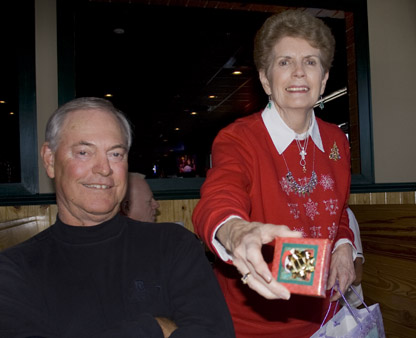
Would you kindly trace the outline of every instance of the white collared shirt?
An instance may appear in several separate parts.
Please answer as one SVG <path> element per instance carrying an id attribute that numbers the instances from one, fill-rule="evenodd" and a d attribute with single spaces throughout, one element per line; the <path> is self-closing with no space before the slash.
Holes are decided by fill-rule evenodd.
<path id="1" fill-rule="evenodd" d="M 312 110 L 311 123 L 309 128 L 304 134 L 298 134 L 294 131 L 285 123 L 276 109 L 274 104 L 272 101 L 270 107 L 266 107 L 262 113 L 262 118 L 264 123 L 273 142 L 275 147 L 279 153 L 281 155 L 286 149 L 293 141 L 294 139 L 303 140 L 310 135 L 317 148 L 323 152 L 325 152 L 323 146 L 322 141 L 314 112 Z"/>

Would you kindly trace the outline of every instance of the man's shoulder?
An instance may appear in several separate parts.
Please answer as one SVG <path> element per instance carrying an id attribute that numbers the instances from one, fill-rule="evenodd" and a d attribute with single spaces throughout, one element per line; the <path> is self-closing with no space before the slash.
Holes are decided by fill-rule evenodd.
<path id="1" fill-rule="evenodd" d="M 36 250 L 43 245 L 41 244 L 46 241 L 50 238 L 51 234 L 51 226 L 41 232 L 26 240 L 9 248 L 6 249 L 0 253 L 1 254 L 9 256 L 20 255 L 26 252 L 30 253 Z"/>
<path id="2" fill-rule="evenodd" d="M 137 221 L 124 216 L 129 230 L 129 231 L 134 233 L 141 237 L 145 236 L 154 237 L 165 237 L 169 238 L 176 237 L 183 237 L 185 238 L 194 236 L 194 234 L 189 230 L 182 225 L 174 222 L 167 222 L 159 223 L 143 222 Z"/>

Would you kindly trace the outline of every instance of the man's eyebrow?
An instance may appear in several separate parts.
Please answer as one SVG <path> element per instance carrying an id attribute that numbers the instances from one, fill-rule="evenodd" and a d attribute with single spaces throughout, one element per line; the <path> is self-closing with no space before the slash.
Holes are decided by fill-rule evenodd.
<path id="1" fill-rule="evenodd" d="M 90 142 L 84 141 L 80 141 L 77 143 L 73 144 L 74 147 L 79 146 L 94 146 L 94 144 Z"/>
<path id="2" fill-rule="evenodd" d="M 117 144 L 109 148 L 109 150 L 119 149 L 120 148 L 127 151 L 127 146 L 123 144 Z"/>
<path id="3" fill-rule="evenodd" d="M 74 147 L 79 146 L 85 146 L 93 147 L 97 146 L 93 143 L 86 141 L 81 140 L 73 145 Z M 127 146 L 123 144 L 117 144 L 110 147 L 109 150 L 119 149 L 120 148 L 126 150 L 127 150 Z"/>

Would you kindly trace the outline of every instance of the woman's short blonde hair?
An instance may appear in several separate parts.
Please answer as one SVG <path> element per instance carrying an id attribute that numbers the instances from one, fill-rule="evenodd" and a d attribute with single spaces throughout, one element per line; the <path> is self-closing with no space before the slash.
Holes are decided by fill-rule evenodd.
<path id="1" fill-rule="evenodd" d="M 271 65 L 273 58 L 273 48 L 279 40 L 285 37 L 292 37 L 305 39 L 311 46 L 320 50 L 321 57 L 321 61 L 324 72 L 328 72 L 332 64 L 335 48 L 335 39 L 329 27 L 321 20 L 315 17 L 310 14 L 300 10 L 288 10 L 283 12 L 273 15 L 266 20 L 263 25 L 257 33 L 254 42 L 254 61 L 258 71 L 263 70 L 267 73 Z"/>

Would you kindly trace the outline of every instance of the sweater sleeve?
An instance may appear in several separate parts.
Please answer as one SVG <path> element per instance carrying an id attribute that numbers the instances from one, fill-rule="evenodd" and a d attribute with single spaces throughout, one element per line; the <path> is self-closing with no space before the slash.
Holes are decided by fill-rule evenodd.
<path id="1" fill-rule="evenodd" d="M 221 131 L 214 141 L 212 149 L 212 160 L 213 164 L 201 189 L 201 198 L 195 209 L 193 216 L 193 222 L 195 230 L 213 252 L 217 252 L 212 244 L 214 232 L 219 224 L 223 222 L 230 216 L 236 216 L 249 221 L 249 212 L 251 204 L 248 192 L 251 180 L 251 169 L 248 163 L 252 163 L 253 159 L 249 145 L 245 142 L 244 138 L 235 133 L 232 126 Z"/>
<path id="2" fill-rule="evenodd" d="M 351 180 L 350 157 L 350 148 L 349 143 L 344 133 L 341 133 L 342 137 L 343 152 L 345 155 L 345 159 L 344 163 L 349 168 L 345 171 L 348 172 L 348 177 L 346 177 L 348 189 L 345 190 L 345 204 L 343 205 L 343 209 L 340 220 L 337 235 L 334 242 L 336 244 L 337 241 L 344 239 L 348 240 L 355 249 L 354 242 L 354 234 L 349 225 L 349 219 L 347 210 L 348 208 L 348 204 L 350 193 L 350 188 L 349 190 Z"/>
<path id="3" fill-rule="evenodd" d="M 170 252 L 170 258 L 167 271 L 168 272 L 169 282 L 168 286 L 172 311 L 171 319 L 175 322 L 178 327 L 170 337 L 173 338 L 214 338 L 218 337 L 227 338 L 235 337 L 231 317 L 223 295 L 211 267 L 205 255 L 202 244 L 197 240 L 195 235 L 184 229 L 179 230 L 183 230 L 181 235 L 171 240 L 168 249 Z"/>
<path id="4" fill-rule="evenodd" d="M 34 284 L 29 282 L 25 272 L 19 267 L 17 263 L 1 252 L 0 257 L 0 337 L 8 338 L 9 337 L 26 337 L 30 336 L 43 337 L 54 337 L 53 333 L 50 330 L 47 321 L 47 316 L 45 310 L 45 305 L 40 298 L 41 290 Z"/>

